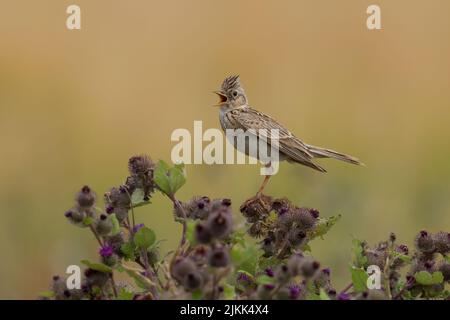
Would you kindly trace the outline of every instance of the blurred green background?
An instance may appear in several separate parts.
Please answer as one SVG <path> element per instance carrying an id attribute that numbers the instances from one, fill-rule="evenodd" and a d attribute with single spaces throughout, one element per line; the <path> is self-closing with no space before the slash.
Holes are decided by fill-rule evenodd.
<path id="1" fill-rule="evenodd" d="M 218 88 L 225 76 L 238 73 L 253 106 L 273 116 L 306 142 L 335 149 L 360 157 L 368 167 L 355 167 L 332 160 L 320 161 L 330 172 L 324 175 L 298 165 L 282 164 L 280 171 L 271 181 L 266 191 L 275 197 L 287 196 L 299 205 L 317 207 L 323 216 L 341 213 L 344 217 L 324 239 L 312 242 L 314 256 L 333 269 L 333 278 L 339 290 L 349 281 L 348 268 L 352 235 L 373 242 L 387 238 L 390 231 L 395 231 L 400 241 L 409 244 L 419 229 L 434 231 L 450 229 L 450 89 L 450 1 L 377 1 L 382 11 L 382 31 L 369 31 L 366 27 L 366 8 L 373 1 L 237 1 L 143 1 L 75 1 L 82 9 L 82 31 L 70 31 L 65 28 L 66 8 L 72 1 L 42 1 L 1 0 L 0 5 L 0 214 L 0 298 L 35 298 L 39 291 L 46 290 L 53 274 L 63 274 L 68 264 L 77 264 L 84 258 L 96 260 L 96 242 L 88 231 L 75 228 L 63 217 L 64 211 L 72 205 L 74 193 L 84 184 L 89 184 L 101 196 L 109 187 L 121 184 L 126 176 L 127 158 L 138 153 L 148 153 L 155 159 L 170 160 L 170 133 L 177 128 L 192 128 L 194 120 L 204 120 L 204 128 L 219 127 L 218 110 L 211 107 L 218 99 L 210 92 Z M 178 195 L 182 200 L 196 194 L 232 198 L 236 218 L 240 203 L 255 193 L 261 181 L 259 166 L 192 165 L 187 167 L 188 182 Z M 167 239 L 162 248 L 168 250 L 176 245 L 181 226 L 173 222 L 170 202 L 156 194 L 153 205 L 139 209 L 138 218 L 156 231 L 158 237 Z"/>

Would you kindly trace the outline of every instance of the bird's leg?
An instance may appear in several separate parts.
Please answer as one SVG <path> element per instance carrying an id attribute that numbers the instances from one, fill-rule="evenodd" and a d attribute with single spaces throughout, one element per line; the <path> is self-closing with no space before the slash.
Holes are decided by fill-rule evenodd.
<path id="1" fill-rule="evenodd" d="M 261 185 L 256 195 L 256 198 L 260 198 L 264 189 L 268 182 L 271 176 L 272 175 L 265 175 L 265 177 L 262 184 Z M 272 165 L 271 164 L 270 162 L 265 164 L 265 167 L 268 168 Z"/>
<path id="2" fill-rule="evenodd" d="M 266 175 L 256 195 L 256 197 L 260 198 L 259 197 L 263 194 L 262 193 L 269 180 L 271 176 L 272 175 Z"/>

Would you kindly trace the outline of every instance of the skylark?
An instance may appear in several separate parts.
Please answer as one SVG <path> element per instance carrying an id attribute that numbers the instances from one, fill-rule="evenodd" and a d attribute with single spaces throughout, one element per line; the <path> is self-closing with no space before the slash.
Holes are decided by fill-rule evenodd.
<path id="1" fill-rule="evenodd" d="M 321 172 L 327 172 L 324 168 L 312 161 L 316 158 L 332 158 L 353 164 L 363 165 L 357 158 L 331 150 L 307 144 L 300 140 L 287 129 L 269 116 L 256 110 L 249 106 L 247 97 L 240 83 L 239 76 L 231 76 L 226 78 L 223 82 L 220 90 L 214 92 L 219 96 L 220 100 L 217 105 L 220 107 L 220 122 L 223 130 L 230 129 L 241 129 L 247 132 L 249 130 L 253 133 L 260 134 L 260 129 L 267 129 L 267 137 L 258 136 L 257 138 L 263 138 L 270 145 L 271 136 L 271 129 L 279 130 L 276 138 L 278 142 L 279 159 L 302 164 Z M 261 195 L 271 175 L 266 175 L 257 195 Z M 248 148 L 244 151 L 248 154 Z"/>

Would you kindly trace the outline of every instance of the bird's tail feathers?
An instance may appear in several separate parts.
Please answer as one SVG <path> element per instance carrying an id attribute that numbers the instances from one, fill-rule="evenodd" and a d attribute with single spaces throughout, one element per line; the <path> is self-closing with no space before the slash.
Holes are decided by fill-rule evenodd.
<path id="1" fill-rule="evenodd" d="M 357 165 L 363 165 L 364 167 L 364 164 L 356 158 L 352 156 L 337 152 L 337 151 L 332 150 L 318 147 L 310 145 L 307 145 L 308 151 L 316 158 L 332 158 L 349 163 Z"/>

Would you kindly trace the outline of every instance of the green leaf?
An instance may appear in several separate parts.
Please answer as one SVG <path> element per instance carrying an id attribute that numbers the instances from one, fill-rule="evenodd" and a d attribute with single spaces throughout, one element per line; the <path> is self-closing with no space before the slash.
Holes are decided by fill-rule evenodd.
<path id="1" fill-rule="evenodd" d="M 392 254 L 393 258 L 397 258 L 401 260 L 406 263 L 410 263 L 412 260 L 412 258 L 404 254 L 394 251 L 392 251 Z"/>
<path id="2" fill-rule="evenodd" d="M 320 290 L 320 295 L 319 293 L 320 300 L 331 300 L 328 295 L 322 287 Z"/>
<path id="3" fill-rule="evenodd" d="M 355 267 L 359 268 L 363 268 L 366 266 L 367 262 L 367 256 L 366 258 L 363 254 L 363 246 L 361 241 L 357 239 L 353 239 L 353 258 L 354 262 L 353 263 Z"/>
<path id="4" fill-rule="evenodd" d="M 152 203 L 148 200 L 144 200 L 145 196 L 144 190 L 140 188 L 139 188 L 135 190 L 134 191 L 131 196 L 131 205 L 134 209 L 135 208 L 146 205 Z"/>
<path id="5" fill-rule="evenodd" d="M 198 289 L 192 292 L 192 299 L 195 300 L 200 300 L 204 297 L 203 296 L 202 290 Z"/>
<path id="6" fill-rule="evenodd" d="M 171 167 L 166 163 L 164 161 L 160 160 L 157 165 L 156 169 L 154 173 L 154 180 L 157 185 L 162 192 L 169 196 L 173 196 L 185 183 L 186 179 L 184 171 L 184 164 L 177 164 Z"/>
<path id="7" fill-rule="evenodd" d="M 303 252 L 311 252 L 311 248 L 310 245 L 306 244 L 304 244 L 301 249 Z"/>
<path id="8" fill-rule="evenodd" d="M 39 297 L 48 298 L 52 298 L 56 295 L 55 294 L 53 291 L 49 290 L 50 291 L 43 291 L 38 294 Z"/>
<path id="9" fill-rule="evenodd" d="M 224 293 L 224 299 L 227 300 L 234 300 L 235 296 L 236 296 L 235 291 L 235 287 L 229 284 L 225 284 L 224 286 L 224 290 L 223 295 Z"/>
<path id="10" fill-rule="evenodd" d="M 133 278 L 135 282 L 138 287 L 145 290 L 150 290 L 151 288 L 152 290 L 153 284 L 148 278 L 137 272 L 133 270 L 127 269 L 125 269 L 126 273 L 131 277 Z"/>
<path id="11" fill-rule="evenodd" d="M 186 179 L 184 168 L 184 164 L 176 164 L 174 167 L 169 170 L 171 190 L 174 195 L 185 183 Z"/>
<path id="12" fill-rule="evenodd" d="M 82 263 L 91 269 L 101 272 L 106 273 L 110 273 L 114 270 L 112 268 L 102 263 L 93 263 L 88 260 L 82 260 L 81 263 Z"/>
<path id="13" fill-rule="evenodd" d="M 132 241 L 125 243 L 120 248 L 122 253 L 124 254 L 126 259 L 129 260 L 135 260 L 135 255 L 136 247 Z"/>
<path id="14" fill-rule="evenodd" d="M 323 237 L 336 223 L 338 221 L 342 218 L 340 214 L 336 216 L 332 216 L 328 218 L 319 218 L 317 223 L 315 227 L 311 230 L 308 233 L 309 239 L 313 239 L 319 237 L 323 240 Z"/>
<path id="15" fill-rule="evenodd" d="M 134 293 L 124 288 L 121 288 L 118 294 L 117 300 L 132 300 L 134 296 Z"/>
<path id="16" fill-rule="evenodd" d="M 275 279 L 274 277 L 270 277 L 267 275 L 259 275 L 256 280 L 257 284 L 265 285 L 269 284 L 273 284 L 275 283 Z"/>
<path id="17" fill-rule="evenodd" d="M 240 269 L 249 273 L 253 275 L 256 273 L 258 262 L 259 257 L 261 254 L 260 249 L 256 245 L 252 244 L 244 246 L 237 244 L 232 247 L 230 255 L 231 255 L 231 259 L 238 270 Z"/>
<path id="18" fill-rule="evenodd" d="M 154 172 L 154 181 L 157 185 L 161 191 L 167 195 L 169 195 L 171 191 L 168 173 L 169 169 L 170 168 L 168 164 L 161 160 L 158 163 Z"/>
<path id="19" fill-rule="evenodd" d="M 89 226 L 95 221 L 94 218 L 93 218 L 89 216 L 88 216 L 84 218 L 82 222 L 84 224 L 82 225 Z"/>
<path id="20" fill-rule="evenodd" d="M 156 237 L 154 231 L 146 227 L 143 227 L 137 231 L 134 235 L 134 242 L 136 246 L 142 249 L 148 249 L 151 245 L 155 243 Z"/>
<path id="21" fill-rule="evenodd" d="M 196 244 L 195 233 L 195 227 L 197 223 L 196 221 L 188 219 L 186 222 L 187 226 L 186 227 L 186 238 L 192 247 L 193 246 Z"/>
<path id="22" fill-rule="evenodd" d="M 114 213 L 109 216 L 111 220 L 113 226 L 111 231 L 111 235 L 117 235 L 120 231 L 120 225 L 115 214 L 116 213 Z"/>
<path id="23" fill-rule="evenodd" d="M 416 273 L 415 273 L 414 277 L 419 284 L 428 286 L 429 285 L 433 285 L 442 283 L 444 280 L 442 272 L 438 271 L 432 273 L 431 275 L 429 272 L 425 271 L 420 271 Z"/>
<path id="24" fill-rule="evenodd" d="M 363 268 L 350 267 L 351 276 L 354 290 L 357 292 L 362 292 L 367 290 L 367 282 L 368 276 L 366 272 Z"/>

